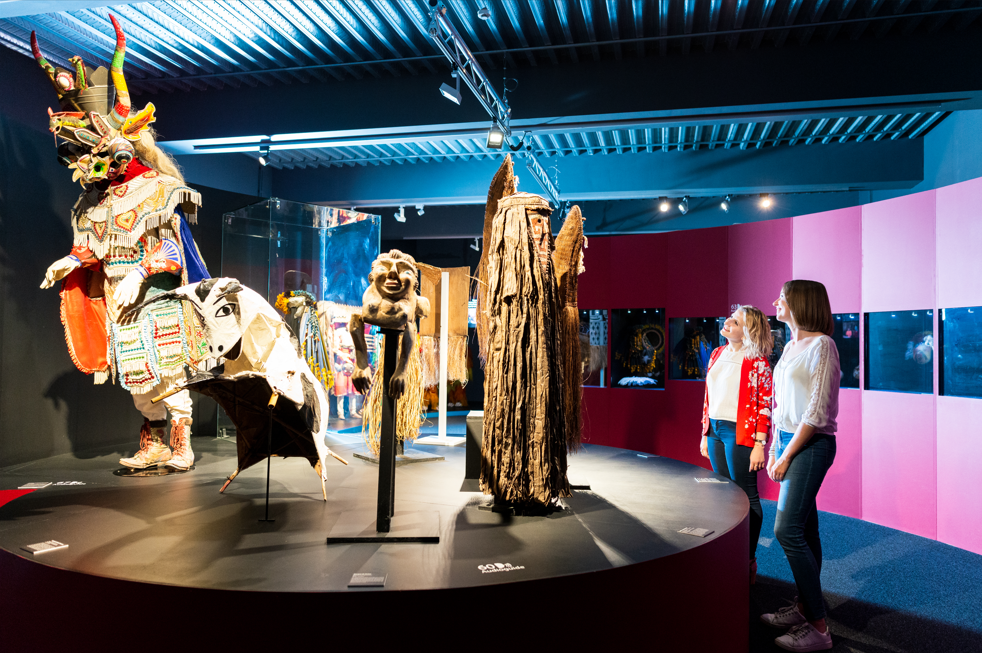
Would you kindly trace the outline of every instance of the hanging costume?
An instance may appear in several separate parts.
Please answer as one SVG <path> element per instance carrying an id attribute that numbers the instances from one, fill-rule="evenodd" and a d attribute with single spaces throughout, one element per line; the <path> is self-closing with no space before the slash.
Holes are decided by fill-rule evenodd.
<path id="1" fill-rule="evenodd" d="M 568 447 L 579 442 L 579 409 L 580 375 L 578 319 L 575 302 L 575 281 L 582 242 L 582 220 L 577 207 L 570 213 L 555 245 L 549 223 L 550 208 L 546 200 L 536 195 L 517 192 L 509 155 L 492 182 L 486 213 L 482 258 L 478 268 L 478 336 L 485 363 L 485 401 L 481 480 L 482 491 L 495 496 L 495 501 L 521 506 L 547 506 L 570 493 L 566 476 Z"/>
<path id="2" fill-rule="evenodd" d="M 125 37 L 115 17 L 109 15 L 118 39 L 111 66 L 111 88 L 105 68 L 91 69 L 78 57 L 72 57 L 74 72 L 52 66 L 42 55 L 34 33 L 31 38 L 33 54 L 56 90 L 63 111 L 54 114 L 49 108 L 49 129 L 62 140 L 57 154 L 85 189 L 72 211 L 73 247 L 69 255 L 49 266 L 43 288 L 62 278 L 61 311 L 69 352 L 77 367 L 101 384 L 111 377 L 132 393 L 135 405 L 145 417 L 139 453 L 119 462 L 135 469 L 165 464 L 176 469 L 189 470 L 194 460 L 190 446 L 191 402 L 186 391 L 169 396 L 162 404 L 152 405 L 149 399 L 168 390 L 184 377 L 184 364 L 194 365 L 208 356 L 203 335 L 189 308 L 176 301 L 157 302 L 150 307 L 126 313 L 126 308 L 173 289 L 209 277 L 186 224 L 194 221 L 201 196 L 178 179 L 146 166 L 142 160 L 167 158 L 153 142 L 150 124 L 155 120 L 153 103 L 133 115 L 122 69 L 125 56 Z M 172 417 L 171 450 L 162 442 L 168 408 Z"/>

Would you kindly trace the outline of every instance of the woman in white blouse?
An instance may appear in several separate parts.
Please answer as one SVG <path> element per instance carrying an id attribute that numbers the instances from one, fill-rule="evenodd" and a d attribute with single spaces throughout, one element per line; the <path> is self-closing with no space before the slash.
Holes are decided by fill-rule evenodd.
<path id="1" fill-rule="evenodd" d="M 765 624 L 790 631 L 774 641 L 783 649 L 793 651 L 818 651 L 832 648 L 820 582 L 822 557 L 816 496 L 835 456 L 840 369 L 837 348 L 831 337 L 835 326 L 825 285 L 815 281 L 793 280 L 785 283 L 775 305 L 778 320 L 789 325 L 792 336 L 773 372 L 774 405 L 772 419 L 775 428 L 767 468 L 769 478 L 781 484 L 775 523 L 775 535 L 785 552 L 798 589 L 798 597 L 791 605 L 761 617 Z"/>

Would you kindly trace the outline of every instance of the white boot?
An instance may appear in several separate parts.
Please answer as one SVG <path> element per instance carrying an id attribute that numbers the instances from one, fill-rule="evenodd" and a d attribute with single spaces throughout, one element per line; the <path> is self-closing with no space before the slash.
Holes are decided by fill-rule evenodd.
<path id="1" fill-rule="evenodd" d="M 193 421 L 189 418 L 181 418 L 177 420 L 172 420 L 172 424 L 170 442 L 173 449 L 173 456 L 165 465 L 171 468 L 185 471 L 190 469 L 194 462 L 194 454 L 191 447 L 190 440 L 191 431 L 190 426 Z"/>
<path id="2" fill-rule="evenodd" d="M 164 443 L 164 432 L 166 425 L 166 420 L 150 421 L 145 418 L 144 423 L 141 429 L 140 448 L 133 457 L 120 459 L 120 464 L 133 469 L 145 469 L 149 467 L 155 467 L 172 459 L 171 449 Z"/>

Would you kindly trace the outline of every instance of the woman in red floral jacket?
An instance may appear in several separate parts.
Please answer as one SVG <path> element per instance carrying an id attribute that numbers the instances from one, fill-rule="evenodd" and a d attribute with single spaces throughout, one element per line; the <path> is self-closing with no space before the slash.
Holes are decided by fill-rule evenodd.
<path id="1" fill-rule="evenodd" d="M 757 308 L 747 305 L 739 308 L 725 322 L 720 334 L 728 340 L 727 345 L 717 348 L 712 354 L 707 371 L 700 449 L 701 454 L 710 459 L 714 471 L 730 478 L 747 493 L 750 504 L 750 555 L 751 583 L 755 582 L 757 566 L 755 556 L 763 515 L 757 487 L 757 472 L 766 466 L 764 447 L 770 427 L 770 412 L 772 396 L 772 376 L 768 359 L 774 343 L 767 317 Z"/>

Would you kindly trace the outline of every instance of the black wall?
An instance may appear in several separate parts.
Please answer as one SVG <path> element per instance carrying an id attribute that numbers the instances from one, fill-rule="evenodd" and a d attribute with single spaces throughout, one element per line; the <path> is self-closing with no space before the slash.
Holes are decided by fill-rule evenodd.
<path id="1" fill-rule="evenodd" d="M 66 452 L 84 458 L 96 449 L 110 447 L 127 454 L 135 450 L 142 418 L 133 406 L 129 393 L 113 384 L 94 385 L 91 378 L 77 371 L 69 356 L 60 319 L 58 288 L 40 290 L 39 285 L 49 264 L 67 254 L 72 244 L 69 213 L 81 190 L 69 171 L 56 163 L 53 137 L 47 131 L 46 108 L 58 106 L 50 86 L 31 60 L 0 47 L 0 69 L 4 70 L 5 93 L 0 93 L 0 468 Z M 256 201 L 260 198 L 199 187 L 204 205 L 192 232 L 213 274 L 220 272 L 221 250 L 221 214 Z M 195 399 L 195 435 L 215 434 L 215 404 Z"/>

